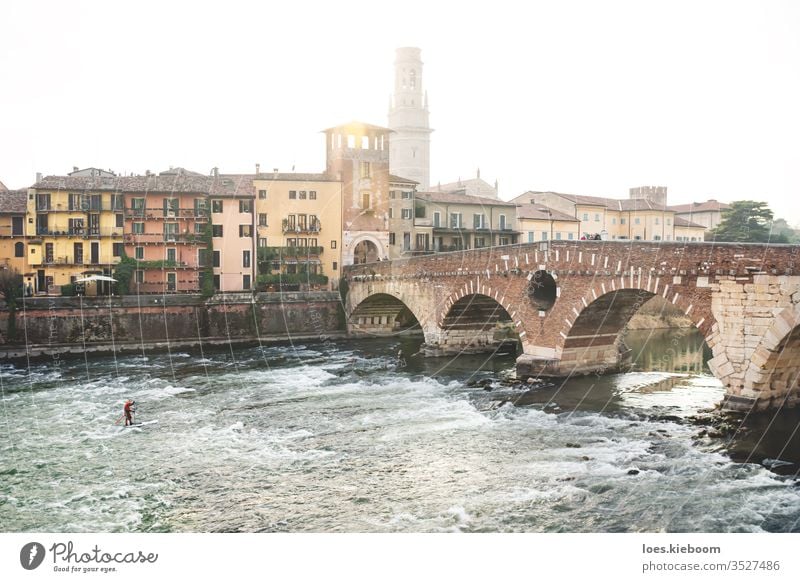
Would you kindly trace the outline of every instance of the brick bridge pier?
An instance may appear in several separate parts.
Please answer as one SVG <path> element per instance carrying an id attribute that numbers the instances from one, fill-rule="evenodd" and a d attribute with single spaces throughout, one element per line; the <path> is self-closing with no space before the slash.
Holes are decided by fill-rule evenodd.
<path id="1" fill-rule="evenodd" d="M 345 269 L 347 330 L 354 335 L 395 333 L 405 328 L 423 332 L 427 354 L 443 354 L 494 350 L 509 337 L 518 338 L 523 352 L 517 359 L 518 376 L 562 376 L 604 373 L 618 368 L 626 352 L 621 334 L 638 307 L 657 294 L 684 311 L 703 335 L 713 354 L 708 367 L 726 385 L 724 408 L 742 410 L 794 406 L 800 399 L 800 270 L 800 246 L 751 244 L 606 241 L 555 241 L 454 252 L 352 266 Z"/>

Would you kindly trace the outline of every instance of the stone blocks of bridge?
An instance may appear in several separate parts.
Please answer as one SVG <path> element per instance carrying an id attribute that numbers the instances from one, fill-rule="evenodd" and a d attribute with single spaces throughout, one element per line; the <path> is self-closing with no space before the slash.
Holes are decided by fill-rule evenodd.
<path id="1" fill-rule="evenodd" d="M 366 313 L 369 297 L 378 294 L 390 295 L 404 304 L 415 316 L 429 346 L 451 352 L 461 349 L 496 349 L 480 322 L 467 319 L 488 309 L 488 302 L 472 302 L 482 308 L 476 311 L 463 304 L 472 294 L 497 302 L 506 312 L 523 348 L 517 366 L 520 375 L 559 375 L 604 373 L 618 368 L 624 355 L 623 330 L 632 313 L 645 301 L 656 294 L 685 312 L 702 334 L 713 355 L 708 367 L 726 385 L 725 407 L 733 409 L 765 408 L 798 403 L 800 362 L 800 282 L 795 261 L 800 258 L 800 247 L 773 245 L 728 245 L 661 243 L 638 243 L 617 241 L 553 242 L 549 244 L 529 244 L 442 254 L 348 268 L 348 315 Z M 544 309 L 531 294 L 530 279 L 543 270 L 557 281 L 557 299 Z M 452 325 L 454 312 L 462 318 Z"/>

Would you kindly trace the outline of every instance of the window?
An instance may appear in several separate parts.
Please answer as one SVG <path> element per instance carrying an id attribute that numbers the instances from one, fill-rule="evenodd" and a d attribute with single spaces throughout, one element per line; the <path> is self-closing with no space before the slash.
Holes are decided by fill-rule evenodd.
<path id="1" fill-rule="evenodd" d="M 251 251 L 249 250 L 243 250 L 242 259 L 242 264 L 243 268 L 250 268 L 251 264 Z"/>
<path id="2" fill-rule="evenodd" d="M 116 211 L 120 211 L 124 210 L 124 199 L 123 195 L 119 194 L 112 194 L 111 197 L 112 210 Z"/>
<path id="3" fill-rule="evenodd" d="M 347 138 L 347 147 L 352 149 L 355 148 L 355 136 L 353 135 L 348 135 Z"/>
<path id="4" fill-rule="evenodd" d="M 390 200 L 391 199 L 395 199 L 396 197 L 397 192 L 395 190 L 391 190 L 389 193 Z"/>
<path id="5" fill-rule="evenodd" d="M 267 221 L 267 214 L 265 213 L 259 213 L 258 216 L 259 226 L 264 226 L 264 227 L 268 226 Z"/>
<path id="6" fill-rule="evenodd" d="M 504 214 L 500 214 L 499 217 L 499 226 L 500 230 L 506 230 L 507 228 L 506 217 Z"/>
<path id="7" fill-rule="evenodd" d="M 263 237 L 258 239 L 258 246 L 260 247 L 264 247 L 268 246 L 266 237 Z"/>
<path id="8" fill-rule="evenodd" d="M 543 230 L 541 237 L 542 242 L 543 241 L 547 241 L 548 240 L 548 236 L 546 231 L 545 233 Z"/>
<path id="9" fill-rule="evenodd" d="M 212 225 L 212 237 L 216 237 L 219 238 L 223 236 L 223 226 L 221 225 Z"/>
<path id="10" fill-rule="evenodd" d="M 207 216 L 207 200 L 204 198 L 194 198 L 194 210 L 195 216 Z"/>
<path id="11" fill-rule="evenodd" d="M 433 226 L 436 227 L 440 227 L 441 223 L 441 213 L 439 212 L 434 212 L 433 219 Z"/>
<path id="12" fill-rule="evenodd" d="M 197 259 L 197 263 L 199 267 L 207 267 L 207 259 L 208 253 L 207 249 L 198 249 Z"/>
<path id="13" fill-rule="evenodd" d="M 12 219 L 12 233 L 11 231 L 12 236 L 23 235 L 23 216 L 13 216 Z"/>
<path id="14" fill-rule="evenodd" d="M 571 233 L 568 233 L 568 239 L 573 241 L 574 237 L 573 233 L 569 232 Z"/>
<path id="15" fill-rule="evenodd" d="M 410 220 L 412 217 L 412 210 L 410 209 L 402 209 L 402 219 L 406 220 Z"/>
<path id="16" fill-rule="evenodd" d="M 659 225 L 660 223 L 660 219 L 657 217 L 655 217 L 655 225 Z"/>
<path id="17" fill-rule="evenodd" d="M 409 232 L 405 232 L 404 234 L 403 232 L 403 250 L 406 251 L 410 250 L 410 240 L 411 242 L 410 234 Z"/>
<path id="18" fill-rule="evenodd" d="M 588 221 L 589 219 L 588 213 L 584 213 L 582 218 L 584 222 L 585 221 Z"/>
<path id="19" fill-rule="evenodd" d="M 460 229 L 462 224 L 462 217 L 461 213 L 450 213 L 450 228 L 455 229 Z"/>
<path id="20" fill-rule="evenodd" d="M 220 289 L 220 276 L 218 275 L 213 275 L 213 283 L 215 291 Z"/>
<path id="21" fill-rule="evenodd" d="M 335 240 L 331 240 L 330 243 L 330 248 L 332 249 L 336 249 L 337 247 L 337 241 Z"/>
<path id="22" fill-rule="evenodd" d="M 371 178 L 371 166 L 370 162 L 361 161 L 360 164 L 360 176 L 362 179 Z"/>
<path id="23" fill-rule="evenodd" d="M 252 213 L 252 200 L 246 199 L 248 200 L 239 200 L 239 213 Z"/>
<path id="24" fill-rule="evenodd" d="M 286 241 L 286 246 L 290 247 L 294 247 L 297 246 L 297 239 L 293 238 L 287 238 Z"/>
<path id="25" fill-rule="evenodd" d="M 599 222 L 600 220 L 600 215 L 599 213 L 595 213 L 594 218 L 595 222 Z"/>
<path id="26" fill-rule="evenodd" d="M 395 233 L 391 232 L 389 234 L 389 245 L 393 245 L 392 246 L 396 244 L 396 240 Z"/>
<path id="27" fill-rule="evenodd" d="M 124 243 L 113 243 L 113 256 L 116 257 L 120 257 L 123 255 L 124 249 Z"/>
<path id="28" fill-rule="evenodd" d="M 626 224 L 626 219 L 624 218 L 620 218 L 620 224 L 622 225 Z"/>
<path id="29" fill-rule="evenodd" d="M 175 263 L 177 260 L 177 256 L 176 249 L 174 248 L 167 248 L 166 251 L 166 261 L 170 263 Z"/>
<path id="30" fill-rule="evenodd" d="M 223 201 L 221 200 L 212 200 L 212 213 L 222 213 L 223 205 Z"/>
<path id="31" fill-rule="evenodd" d="M 308 194 L 309 200 L 315 200 L 317 199 L 317 195 L 316 191 L 309 191 Z"/>
<path id="32" fill-rule="evenodd" d="M 71 234 L 84 234 L 84 221 L 81 217 L 77 219 L 68 219 L 68 232 Z"/>
<path id="33" fill-rule="evenodd" d="M 640 224 L 640 219 L 641 218 L 637 217 L 635 219 L 635 224 L 638 225 Z"/>
<path id="34" fill-rule="evenodd" d="M 534 232 L 528 232 L 528 242 L 530 243 L 534 242 Z"/>
<path id="35" fill-rule="evenodd" d="M 617 221 L 616 222 L 616 218 L 612 218 L 612 225 L 616 225 Z"/>
<path id="36" fill-rule="evenodd" d="M 661 236 L 659 235 L 654 235 L 654 240 L 657 241 L 661 240 Z"/>
<path id="37" fill-rule="evenodd" d="M 485 237 L 475 237 L 474 242 L 474 248 L 483 248 L 486 246 L 485 241 Z"/>
<path id="38" fill-rule="evenodd" d="M 124 218 L 123 214 L 115 214 L 115 226 L 120 228 L 124 226 Z"/>
<path id="39" fill-rule="evenodd" d="M 176 198 L 165 198 L 163 201 L 163 208 L 164 216 L 173 217 L 178 215 L 179 209 L 179 200 Z"/>
<path id="40" fill-rule="evenodd" d="M 363 192 L 362 195 L 362 209 L 366 210 L 370 209 L 371 205 L 371 196 L 369 192 Z"/>
<path id="41" fill-rule="evenodd" d="M 362 136 L 361 139 L 361 149 L 369 149 L 369 137 L 367 136 Z"/>
<path id="42" fill-rule="evenodd" d="M 74 243 L 73 248 L 73 258 L 75 265 L 79 265 L 83 264 L 83 243 Z"/>
<path id="43" fill-rule="evenodd" d="M 388 215 L 389 219 L 393 219 L 394 217 L 393 207 L 392 209 L 390 206 L 389 210 L 389 214 Z"/>
<path id="44" fill-rule="evenodd" d="M 561 240 L 562 237 L 562 233 L 560 232 L 556 232 L 555 235 L 556 240 Z"/>
<path id="45" fill-rule="evenodd" d="M 671 218 L 666 218 L 666 223 L 667 225 L 671 225 L 672 222 Z"/>
<path id="46" fill-rule="evenodd" d="M 402 198 L 405 199 L 411 199 L 411 196 L 412 192 L 410 191 L 402 191 Z"/>
<path id="47" fill-rule="evenodd" d="M 338 263 L 334 261 L 332 264 L 332 269 L 333 271 L 337 271 L 338 269 Z"/>
<path id="48" fill-rule="evenodd" d="M 477 229 L 481 229 L 485 228 L 485 215 L 481 214 L 473 214 L 473 228 Z"/>
<path id="49" fill-rule="evenodd" d="M 51 198 L 49 193 L 45 194 L 37 194 L 36 205 L 36 210 L 50 210 L 50 202 Z"/>
<path id="50" fill-rule="evenodd" d="M 221 251 L 218 250 L 214 250 L 213 253 L 212 262 L 212 266 L 218 268 L 220 267 L 221 255 Z"/>
<path id="51" fill-rule="evenodd" d="M 136 270 L 138 271 L 135 271 L 135 281 L 138 285 L 144 283 L 144 271 L 140 270 Z"/>
<path id="52" fill-rule="evenodd" d="M 259 199 L 266 199 L 267 197 L 267 191 L 265 190 L 259 190 L 258 193 Z"/>
<path id="53" fill-rule="evenodd" d="M 164 223 L 164 240 L 169 242 L 170 241 L 176 241 L 178 238 L 179 227 L 178 223 Z"/>
<path id="54" fill-rule="evenodd" d="M 143 216 L 145 211 L 145 198 L 132 198 L 132 204 L 131 208 L 134 215 L 139 216 Z"/>
<path id="55" fill-rule="evenodd" d="M 251 276 L 248 274 L 244 275 L 243 276 L 243 282 L 242 284 L 243 290 L 250 290 L 251 286 Z"/>
<path id="56" fill-rule="evenodd" d="M 14 256 L 18 258 L 20 257 L 24 257 L 24 243 L 20 242 L 16 242 L 15 245 L 14 250 L 15 254 Z"/>
<path id="57" fill-rule="evenodd" d="M 297 197 L 297 192 L 292 190 L 290 190 L 289 193 L 289 199 L 296 199 Z"/>
<path id="58" fill-rule="evenodd" d="M 304 200 L 307 198 L 307 192 L 305 191 L 299 191 L 299 199 Z"/>
<path id="59" fill-rule="evenodd" d="M 202 223 L 195 223 L 194 226 L 194 230 L 195 234 L 197 234 L 201 235 L 205 233 L 205 229 L 206 225 Z"/>
<path id="60" fill-rule="evenodd" d="M 135 247 L 134 254 L 134 258 L 137 260 L 143 260 L 144 258 L 144 247 Z"/>
<path id="61" fill-rule="evenodd" d="M 499 245 L 502 246 L 508 245 L 510 244 L 510 240 L 509 237 L 499 237 Z"/>
<path id="62" fill-rule="evenodd" d="M 69 194 L 68 203 L 68 210 L 81 210 L 81 194 Z"/>
<path id="63" fill-rule="evenodd" d="M 252 226 L 248 224 L 249 225 L 239 225 L 239 234 L 240 238 L 243 237 L 252 237 Z"/>

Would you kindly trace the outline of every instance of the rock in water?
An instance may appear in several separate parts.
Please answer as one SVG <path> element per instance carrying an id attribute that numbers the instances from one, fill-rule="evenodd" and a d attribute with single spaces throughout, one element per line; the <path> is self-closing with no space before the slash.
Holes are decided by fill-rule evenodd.
<path id="1" fill-rule="evenodd" d="M 762 460 L 761 464 L 765 467 L 769 469 L 786 466 L 790 466 L 794 464 L 794 463 L 777 459 L 766 458 Z"/>

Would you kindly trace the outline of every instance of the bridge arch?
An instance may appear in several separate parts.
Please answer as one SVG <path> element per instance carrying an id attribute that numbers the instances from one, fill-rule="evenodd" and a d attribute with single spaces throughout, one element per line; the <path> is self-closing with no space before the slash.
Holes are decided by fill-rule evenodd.
<path id="1" fill-rule="evenodd" d="M 373 335 L 392 335 L 400 333 L 421 333 L 423 329 L 420 319 L 404 301 L 390 294 L 378 292 L 370 295 L 354 306 L 348 317 L 348 328 L 351 333 Z"/>
<path id="2" fill-rule="evenodd" d="M 796 406 L 800 401 L 800 303 L 783 309 L 775 318 L 750 358 L 744 377 L 743 394 L 749 401 L 756 400 L 760 407 Z"/>
<path id="3" fill-rule="evenodd" d="M 702 333 L 707 344 L 713 349 L 718 335 L 717 328 L 707 325 L 705 319 L 699 316 L 692 303 L 658 279 L 628 276 L 630 277 L 595 278 L 589 288 L 580 293 L 559 299 L 562 318 L 555 354 L 558 359 L 558 375 L 601 373 L 617 368 L 623 361 L 628 349 L 624 342 L 624 330 L 637 311 L 654 297 L 659 296 L 682 311 Z M 727 358 L 722 350 L 714 350 L 715 360 L 708 363 L 716 376 L 722 378 L 719 368 L 724 368 Z"/>

